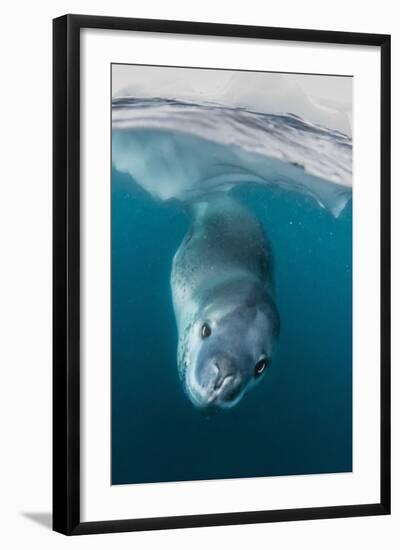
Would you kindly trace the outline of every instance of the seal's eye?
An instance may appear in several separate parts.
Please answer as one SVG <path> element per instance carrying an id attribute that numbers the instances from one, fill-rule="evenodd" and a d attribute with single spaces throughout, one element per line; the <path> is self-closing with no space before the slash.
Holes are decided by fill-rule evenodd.
<path id="1" fill-rule="evenodd" d="M 209 325 L 205 323 L 205 324 L 202 325 L 201 331 L 201 335 L 203 339 L 209 337 L 211 334 L 211 329 Z"/>
<path id="2" fill-rule="evenodd" d="M 255 368 L 255 372 L 254 374 L 256 378 L 258 377 L 268 368 L 269 364 L 268 359 L 266 358 L 261 358 L 256 364 Z"/>

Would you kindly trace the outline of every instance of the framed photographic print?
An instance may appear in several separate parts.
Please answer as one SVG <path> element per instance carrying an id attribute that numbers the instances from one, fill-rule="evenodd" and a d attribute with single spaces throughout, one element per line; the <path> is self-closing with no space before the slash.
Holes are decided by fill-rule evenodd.
<path id="1" fill-rule="evenodd" d="M 67 15 L 54 20 L 54 419 L 53 529 L 66 535 L 390 514 L 390 36 L 382 35 L 170 21 Z"/>

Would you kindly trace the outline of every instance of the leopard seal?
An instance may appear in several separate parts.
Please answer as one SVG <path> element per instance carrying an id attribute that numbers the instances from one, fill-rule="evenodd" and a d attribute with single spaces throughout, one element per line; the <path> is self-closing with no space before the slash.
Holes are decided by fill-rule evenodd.
<path id="1" fill-rule="evenodd" d="M 247 391 L 260 382 L 271 363 L 274 346 L 279 333 L 279 315 L 274 301 L 273 278 L 273 261 L 270 244 L 257 218 L 244 206 L 229 196 L 216 194 L 197 202 L 192 208 L 193 218 L 191 226 L 174 256 L 171 274 L 171 285 L 173 302 L 178 331 L 178 347 L 177 358 L 179 374 L 187 394 L 194 405 L 200 408 L 230 408 L 236 405 Z"/>

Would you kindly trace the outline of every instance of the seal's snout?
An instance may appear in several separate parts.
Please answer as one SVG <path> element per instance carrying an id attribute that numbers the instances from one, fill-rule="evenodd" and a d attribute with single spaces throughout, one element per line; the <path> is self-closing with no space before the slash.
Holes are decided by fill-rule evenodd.
<path id="1" fill-rule="evenodd" d="M 199 373 L 200 377 L 200 385 L 204 399 L 207 405 L 215 405 L 223 407 L 229 407 L 237 400 L 242 388 L 242 381 L 239 370 L 237 368 L 234 361 L 230 358 L 225 356 L 218 356 L 210 359 L 203 367 L 202 372 Z"/>
<path id="2" fill-rule="evenodd" d="M 210 369 L 213 369 L 214 375 L 214 389 L 219 390 L 223 384 L 229 382 L 231 384 L 235 377 L 235 367 L 233 361 L 226 358 L 216 358 L 211 361 Z"/>

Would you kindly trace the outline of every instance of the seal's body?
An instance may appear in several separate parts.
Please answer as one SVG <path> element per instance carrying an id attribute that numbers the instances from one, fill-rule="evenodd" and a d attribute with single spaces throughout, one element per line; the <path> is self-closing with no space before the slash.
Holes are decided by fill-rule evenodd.
<path id="1" fill-rule="evenodd" d="M 255 384 L 270 364 L 274 344 L 279 332 L 279 320 L 273 297 L 273 264 L 270 246 L 256 217 L 243 206 L 228 196 L 215 195 L 193 206 L 194 217 L 192 225 L 175 255 L 171 275 L 171 286 L 179 336 L 178 351 L 178 368 L 188 395 L 194 404 L 200 407 L 212 405 L 225 408 L 234 406 L 249 388 Z"/>

